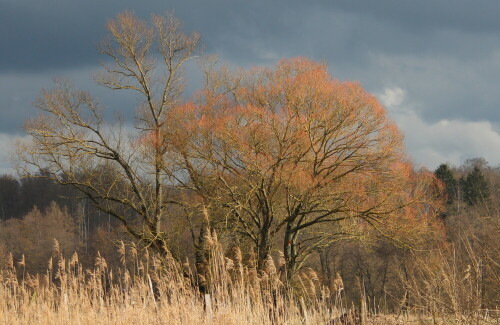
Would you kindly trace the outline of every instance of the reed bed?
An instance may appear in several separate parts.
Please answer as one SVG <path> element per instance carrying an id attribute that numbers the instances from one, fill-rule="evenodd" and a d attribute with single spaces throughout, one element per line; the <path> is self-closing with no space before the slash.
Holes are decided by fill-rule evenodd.
<path id="1" fill-rule="evenodd" d="M 23 272 L 27 262 L 24 258 L 16 262 L 10 254 L 5 268 L 0 274 L 0 324 L 127 324 L 274 324 L 435 324 L 435 318 L 407 313 L 402 315 L 375 315 L 364 309 L 355 308 L 344 300 L 342 279 L 338 276 L 332 288 L 321 286 L 318 276 L 312 269 L 306 269 L 298 275 L 293 283 L 284 283 L 280 270 L 282 266 L 269 257 L 264 270 L 257 273 L 252 255 L 244 258 L 238 247 L 231 248 L 226 257 L 217 241 L 205 239 L 209 244 L 199 245 L 203 248 L 194 265 L 189 261 L 182 263 L 170 257 L 164 258 L 152 256 L 146 251 L 139 253 L 135 246 L 120 245 L 121 267 L 109 268 L 103 256 L 97 255 L 93 269 L 83 269 L 76 253 L 67 259 L 59 252 L 57 242 L 45 274 L 30 275 Z M 450 320 L 449 324 L 463 324 L 458 320 Z M 495 324 L 485 319 L 482 324 Z"/>

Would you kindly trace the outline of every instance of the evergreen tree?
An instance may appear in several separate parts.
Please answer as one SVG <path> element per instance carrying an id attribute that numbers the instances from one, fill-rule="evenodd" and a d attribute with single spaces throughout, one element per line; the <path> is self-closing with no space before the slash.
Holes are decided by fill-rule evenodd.
<path id="1" fill-rule="evenodd" d="M 454 176 L 451 170 L 447 164 L 441 164 L 435 171 L 435 176 L 439 179 L 444 183 L 445 187 L 445 191 L 448 204 L 451 204 L 457 195 L 457 181 Z"/>
<path id="2" fill-rule="evenodd" d="M 490 195 L 489 188 L 488 184 L 485 178 L 480 169 L 476 166 L 464 179 L 463 176 L 460 180 L 460 184 L 462 189 L 463 196 L 463 200 L 470 205 L 473 205 L 481 201 L 488 199 Z"/>

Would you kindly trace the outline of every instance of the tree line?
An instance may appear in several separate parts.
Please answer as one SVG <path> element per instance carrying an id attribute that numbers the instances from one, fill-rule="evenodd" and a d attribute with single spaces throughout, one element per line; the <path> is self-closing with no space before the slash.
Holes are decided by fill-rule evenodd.
<path id="1" fill-rule="evenodd" d="M 490 186 L 483 173 L 482 169 L 486 169 L 491 170 L 485 160 L 481 158 L 467 160 L 460 169 L 452 170 L 448 164 L 441 164 L 435 171 L 436 176 L 444 183 L 446 196 L 448 204 L 452 204 L 457 201 L 462 201 L 470 206 L 482 203 L 488 201 L 490 197 Z"/>

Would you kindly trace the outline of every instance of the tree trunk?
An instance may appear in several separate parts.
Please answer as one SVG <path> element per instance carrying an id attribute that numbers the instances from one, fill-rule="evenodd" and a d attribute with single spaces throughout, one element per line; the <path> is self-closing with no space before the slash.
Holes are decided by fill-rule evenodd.
<path id="1" fill-rule="evenodd" d="M 298 252 L 297 241 L 298 232 L 291 232 L 291 226 L 292 225 L 288 224 L 285 230 L 284 243 L 284 256 L 286 264 L 285 272 L 287 280 L 291 280 L 297 270 L 296 271 L 297 263 L 297 258 L 299 254 Z"/>
<path id="2" fill-rule="evenodd" d="M 264 226 L 260 231 L 260 236 L 257 247 L 257 270 L 262 271 L 264 266 L 264 262 L 271 251 L 271 240 L 270 227 L 268 226 Z"/>
<path id="3" fill-rule="evenodd" d="M 328 287 L 331 287 L 332 281 L 333 280 L 331 270 L 330 263 L 329 248 L 324 248 L 319 251 L 320 262 L 321 266 L 322 274 Z"/>

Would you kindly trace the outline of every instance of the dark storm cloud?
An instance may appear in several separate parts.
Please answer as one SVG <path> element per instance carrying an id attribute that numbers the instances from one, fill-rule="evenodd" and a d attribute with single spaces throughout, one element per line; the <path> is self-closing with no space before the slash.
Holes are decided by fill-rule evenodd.
<path id="1" fill-rule="evenodd" d="M 496 0 L 423 0 L 419 1 L 387 0 L 286 1 L 182 0 L 171 1 L 99 0 L 76 1 L 64 0 L 0 0 L 0 133 L 19 132 L 22 121 L 33 113 L 32 103 L 42 87 L 50 87 L 51 77 L 66 76 L 73 80 L 78 87 L 83 86 L 99 96 L 103 102 L 126 113 L 134 110 L 129 99 L 118 101 L 116 94 L 103 91 L 93 85 L 91 78 L 102 58 L 95 48 L 106 33 L 106 22 L 124 10 L 134 11 L 141 18 L 148 18 L 151 13 L 161 14 L 171 10 L 180 18 L 187 30 L 200 32 L 205 52 L 219 54 L 223 60 L 235 65 L 273 64 L 281 57 L 304 56 L 328 62 L 335 77 L 344 80 L 359 80 L 369 91 L 380 94 L 392 89 L 404 89 L 405 102 L 424 124 L 435 125 L 435 130 L 439 130 L 441 120 L 455 120 L 465 123 L 476 121 L 487 121 L 500 126 L 500 115 L 497 108 L 500 101 L 500 18 L 500 1 Z"/>
<path id="2" fill-rule="evenodd" d="M 500 20 L 496 18 L 500 6 L 498 1 L 480 1 L 472 3 L 466 0 L 430 1 L 407 1 L 391 0 L 369 1 L 327 1 L 310 3 L 305 1 L 145 1 L 139 4 L 135 1 L 127 0 L 100 1 L 96 0 L 82 1 L 54 0 L 37 1 L 19 0 L 2 0 L 0 15 L 0 44 L 4 45 L 0 55 L 0 70 L 31 71 L 35 69 L 72 67 L 95 63 L 98 58 L 95 47 L 104 34 L 104 26 L 107 20 L 123 10 L 132 10 L 142 16 L 172 10 L 183 20 L 188 28 L 202 32 L 208 49 L 219 49 L 227 55 L 243 60 L 253 61 L 251 56 L 258 45 L 277 45 L 291 52 L 308 52 L 315 49 L 303 48 L 305 40 L 319 45 L 330 40 L 324 36 L 337 36 L 338 32 L 349 35 L 356 47 L 348 42 L 337 43 L 336 48 L 344 58 L 350 50 L 356 50 L 355 55 L 360 56 L 371 50 L 404 51 L 420 50 L 431 53 L 435 47 L 439 51 L 439 43 L 426 44 L 424 35 L 441 30 L 455 30 L 467 33 L 498 33 L 500 26 Z M 402 31 L 398 38 L 383 39 L 380 34 L 372 35 L 379 29 L 394 29 Z M 327 14 L 331 18 L 315 30 L 310 30 L 309 25 L 315 25 L 317 16 Z M 452 51 L 456 44 L 446 48 Z M 342 29 L 338 22 L 346 23 Z"/>
<path id="3" fill-rule="evenodd" d="M 87 64 L 95 60 L 95 46 L 96 36 L 102 33 L 102 26 L 95 26 L 95 18 L 99 14 L 89 15 L 89 10 L 80 10 L 62 1 L 24 1 L 9 1 L 1 5 L 0 16 L 0 44 L 4 45 L 0 55 L 0 70 L 7 71 L 28 72 L 55 67 L 60 68 L 71 66 Z"/>
<path id="4" fill-rule="evenodd" d="M 0 53 L 0 71 L 28 71 L 81 66 L 89 64 L 95 64 L 98 59 L 96 47 L 105 33 L 105 22 L 123 10 L 130 10 L 143 17 L 147 17 L 152 13 L 174 12 L 181 18 L 188 29 L 197 30 L 207 37 L 206 46 L 211 49 L 210 37 L 213 36 L 213 40 L 219 46 L 231 46 L 235 38 L 259 37 L 263 32 L 281 37 L 279 23 L 272 21 L 277 8 L 268 8 L 263 2 L 251 1 L 241 3 L 218 1 L 179 1 L 175 2 L 157 1 L 141 2 L 139 6 L 136 1 L 125 0 L 103 1 L 99 0 L 81 1 L 48 0 L 44 1 L 10 0 L 2 0 L 0 14 L 0 43 L 3 49 Z"/>
<path id="5" fill-rule="evenodd" d="M 390 0 L 366 1 L 355 1 L 344 0 L 340 1 L 331 1 L 330 7 L 360 14 L 372 16 L 381 21 L 392 22 L 400 26 L 406 26 L 407 29 L 413 29 L 422 30 L 446 28 L 460 30 L 466 32 L 497 32 L 500 27 L 500 23 L 498 19 L 498 11 L 500 8 L 500 3 L 495 0 L 483 0 L 479 1 L 461 0 L 443 0 L 439 1 L 431 0 L 412 1 Z"/>

